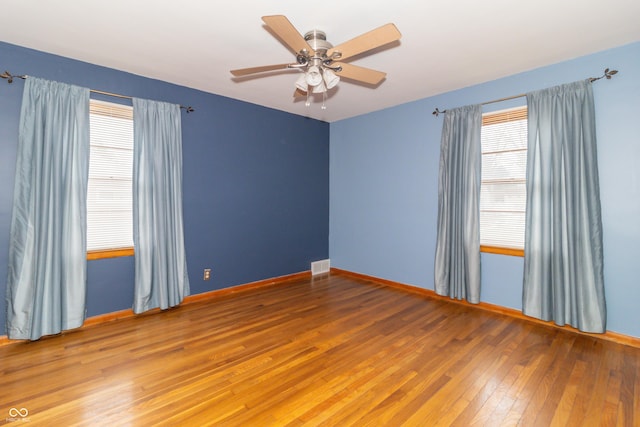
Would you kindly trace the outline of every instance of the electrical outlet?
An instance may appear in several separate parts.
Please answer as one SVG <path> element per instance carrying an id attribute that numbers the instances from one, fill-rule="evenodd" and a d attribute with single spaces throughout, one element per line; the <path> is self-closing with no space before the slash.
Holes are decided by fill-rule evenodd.
<path id="1" fill-rule="evenodd" d="M 211 269 L 204 269 L 203 280 L 210 280 L 211 278 Z"/>

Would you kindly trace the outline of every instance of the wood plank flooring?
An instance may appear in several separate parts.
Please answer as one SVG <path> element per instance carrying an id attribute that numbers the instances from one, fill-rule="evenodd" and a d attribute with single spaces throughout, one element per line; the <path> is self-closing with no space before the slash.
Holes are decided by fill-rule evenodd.
<path id="1" fill-rule="evenodd" d="M 191 426 L 517 426 L 640 426 L 640 349 L 605 341 L 395 289 L 367 281 L 334 274 L 326 277 L 299 280 L 193 303 L 166 311 L 103 324 L 36 341 L 0 347 L 0 424 L 62 426 L 180 425 Z"/>

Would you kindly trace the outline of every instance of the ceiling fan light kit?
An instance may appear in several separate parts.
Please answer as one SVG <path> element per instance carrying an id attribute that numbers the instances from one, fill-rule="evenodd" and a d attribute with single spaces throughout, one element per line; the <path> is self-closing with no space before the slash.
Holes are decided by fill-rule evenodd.
<path id="1" fill-rule="evenodd" d="M 311 106 L 311 93 L 322 94 L 323 101 L 321 109 L 326 109 L 327 91 L 336 87 L 342 78 L 373 86 L 380 84 L 386 78 L 386 73 L 337 61 L 342 61 L 384 45 L 397 41 L 401 36 L 395 25 L 390 23 L 361 35 L 335 47 L 326 40 L 326 34 L 318 30 L 309 31 L 302 36 L 284 15 L 274 15 L 261 17 L 265 23 L 285 44 L 296 56 L 296 62 L 291 64 L 282 64 L 231 70 L 232 75 L 239 77 L 253 74 L 285 69 L 297 69 L 303 73 L 294 83 L 295 88 L 294 97 L 306 96 L 305 106 Z"/>
<path id="2" fill-rule="evenodd" d="M 317 86 L 321 84 L 323 79 L 320 69 L 318 66 L 313 65 L 313 66 L 308 67 L 305 77 L 306 83 L 310 86 Z"/>
<path id="3" fill-rule="evenodd" d="M 337 85 L 340 79 L 341 78 L 337 75 L 336 75 L 334 71 L 328 68 L 323 71 L 323 78 L 326 85 L 327 89 L 331 89 Z"/>

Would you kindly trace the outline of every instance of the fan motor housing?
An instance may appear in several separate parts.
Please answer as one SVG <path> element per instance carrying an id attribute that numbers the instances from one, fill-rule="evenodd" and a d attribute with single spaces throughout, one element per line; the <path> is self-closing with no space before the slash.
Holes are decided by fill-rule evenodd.
<path id="1" fill-rule="evenodd" d="M 328 49 L 332 48 L 334 46 L 332 44 L 326 41 L 326 34 L 319 30 L 313 30 L 305 33 L 304 38 L 308 43 L 313 50 L 321 56 L 325 55 Z"/>

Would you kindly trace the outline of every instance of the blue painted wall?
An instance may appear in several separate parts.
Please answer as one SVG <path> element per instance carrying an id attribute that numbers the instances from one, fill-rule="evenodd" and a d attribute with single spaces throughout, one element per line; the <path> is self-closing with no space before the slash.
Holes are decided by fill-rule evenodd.
<path id="1" fill-rule="evenodd" d="M 309 262 L 331 256 L 332 266 L 432 289 L 437 209 L 437 177 L 442 119 L 430 115 L 435 107 L 443 109 L 496 99 L 600 74 L 605 66 L 621 70 L 613 80 L 595 83 L 605 254 L 605 272 L 609 329 L 640 338 L 640 261 L 640 174 L 636 165 L 640 155 L 640 42 L 611 50 L 339 122 L 328 124 L 206 93 L 0 42 L 1 67 L 12 71 L 118 93 L 195 106 L 195 114 L 183 114 L 185 235 L 192 294 L 309 269 Z M 19 113 L 23 84 L 20 80 L 10 85 L 0 81 L 0 295 L 5 293 Z M 133 296 L 133 261 L 131 257 L 88 262 L 88 316 L 130 308 Z M 482 254 L 482 301 L 521 309 L 522 258 Z M 5 330 L 5 299 L 0 297 L 0 332 Z M 202 268 L 214 268 L 211 282 L 202 281 Z M 486 107 L 497 110 L 525 102 L 521 100 Z"/>
<path id="2" fill-rule="evenodd" d="M 433 266 L 436 240 L 438 165 L 442 117 L 436 118 L 430 113 L 437 107 L 443 109 L 488 101 L 600 75 L 606 66 L 621 71 L 610 81 L 600 81 L 594 84 L 597 120 L 598 152 L 604 234 L 605 281 L 608 310 L 608 330 L 640 337 L 640 183 L 640 172 L 637 164 L 640 159 L 640 42 L 629 45 L 482 84 L 331 124 L 330 149 L 330 230 L 329 247 L 332 266 L 417 286 L 433 290 Z M 523 258 L 502 255 L 482 254 L 482 301 L 521 310 Z M 485 111 L 506 108 L 526 102 L 523 98 L 514 101 L 486 106 Z"/>
<path id="3" fill-rule="evenodd" d="M 16 74 L 26 74 L 121 94 L 193 106 L 197 111 L 192 114 L 183 113 L 183 197 L 186 251 L 192 294 L 308 270 L 312 261 L 328 258 L 329 194 L 329 127 L 326 123 L 183 87 L 0 42 L 0 67 Z M 0 81 L 0 296 L 0 335 L 5 331 L 5 298 L 10 227 L 19 117 L 23 85 L 22 79 L 10 84 Z M 87 309 L 90 316 L 131 308 L 133 299 L 133 257 L 89 261 Z M 213 268 L 212 281 L 202 281 L 203 268 Z"/>

